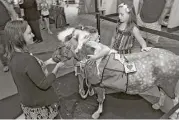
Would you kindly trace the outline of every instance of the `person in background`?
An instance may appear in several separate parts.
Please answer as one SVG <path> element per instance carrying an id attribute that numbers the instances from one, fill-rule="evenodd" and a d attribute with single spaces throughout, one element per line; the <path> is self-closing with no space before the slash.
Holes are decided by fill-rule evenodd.
<path id="1" fill-rule="evenodd" d="M 159 19 L 159 23 L 164 26 L 168 26 L 168 23 L 165 19 L 168 13 L 169 14 L 170 13 L 172 5 L 173 5 L 174 0 L 166 0 L 165 6 L 163 11 Z"/>
<path id="2" fill-rule="evenodd" d="M 47 2 L 46 0 L 42 0 L 40 6 L 42 18 L 44 21 L 49 34 L 53 34 L 51 30 L 50 29 L 49 16 L 49 12 L 50 6 Z"/>
<path id="3" fill-rule="evenodd" d="M 39 20 L 40 18 L 40 14 L 37 8 L 37 5 L 36 0 L 22 0 L 18 3 L 20 4 L 20 9 L 21 7 L 24 11 L 24 19 L 27 21 L 31 28 L 34 35 L 35 35 L 34 37 L 34 41 L 35 43 L 39 43 L 43 41 L 40 30 Z"/>
<path id="4" fill-rule="evenodd" d="M 28 49 L 28 45 L 33 44 L 33 38 L 34 36 L 32 32 L 30 27 L 26 21 L 22 20 L 15 20 L 7 23 L 8 24 L 5 26 L 5 30 L 6 34 L 10 37 L 6 43 L 6 54 L 9 61 L 9 68 L 11 72 L 14 81 L 17 87 L 18 93 L 20 95 L 21 107 L 26 119 L 52 119 L 58 116 L 59 112 L 58 108 L 59 110 L 58 98 L 52 86 L 52 84 L 56 79 L 56 75 L 58 71 L 59 68 L 65 64 L 61 62 L 60 62 L 56 64 L 56 65 L 52 71 L 52 73 L 50 73 L 46 76 L 37 58 L 30 54 Z M 48 62 L 52 61 L 53 62 L 50 58 Z"/>
<path id="5" fill-rule="evenodd" d="M 8 62 L 6 57 L 4 56 L 5 52 L 5 48 L 4 44 L 5 40 L 6 42 L 7 36 L 4 35 L 4 28 L 6 24 L 8 21 L 18 19 L 18 15 L 13 8 L 13 4 L 12 6 L 11 2 L 12 4 L 12 0 L 7 0 L 9 1 L 4 0 L 0 0 L 0 16 L 1 14 L 0 23 L 0 60 L 3 65 L 3 71 L 6 72 L 9 70 L 8 66 Z"/>
<path id="6" fill-rule="evenodd" d="M 143 27 L 158 31 L 161 31 L 161 24 L 159 22 L 160 17 L 165 7 L 166 1 L 167 0 L 133 0 L 133 5 L 134 3 L 137 19 L 137 25 Z M 143 31 L 140 31 L 143 37 L 144 38 L 145 38 L 149 45 L 155 46 L 155 44 L 159 43 L 159 40 L 160 36 L 158 35 Z"/>

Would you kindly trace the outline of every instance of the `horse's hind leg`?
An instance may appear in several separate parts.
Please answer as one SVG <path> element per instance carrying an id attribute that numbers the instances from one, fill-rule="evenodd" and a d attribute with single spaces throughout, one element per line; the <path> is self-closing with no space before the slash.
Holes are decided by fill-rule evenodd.
<path id="1" fill-rule="evenodd" d="M 177 82 L 177 84 L 175 88 L 175 99 L 174 97 L 173 102 L 174 106 L 178 104 L 179 100 L 179 82 Z M 172 119 L 178 119 L 179 115 L 178 117 L 179 111 L 179 109 L 178 109 L 169 117 Z"/>
<path id="2" fill-rule="evenodd" d="M 166 96 L 163 90 L 161 88 L 160 91 L 160 98 L 158 102 L 152 105 L 152 108 L 157 110 L 161 108 L 160 107 L 164 105 L 165 100 Z"/>
<path id="3" fill-rule="evenodd" d="M 100 87 L 95 87 L 95 89 L 94 87 L 95 91 L 97 94 L 98 99 L 97 100 L 99 104 L 98 107 L 97 111 L 93 113 L 92 117 L 93 119 L 97 119 L 101 116 L 100 115 L 103 111 L 103 103 L 105 99 L 105 89 Z"/>

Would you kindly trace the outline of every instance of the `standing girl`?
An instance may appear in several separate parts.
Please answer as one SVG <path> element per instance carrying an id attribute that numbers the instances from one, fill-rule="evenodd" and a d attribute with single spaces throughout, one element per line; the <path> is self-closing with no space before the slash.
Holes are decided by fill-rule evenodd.
<path id="1" fill-rule="evenodd" d="M 141 50 L 143 51 L 147 51 L 151 48 L 147 47 L 145 40 L 142 37 L 139 30 L 136 25 L 136 17 L 135 12 L 133 8 L 128 8 L 130 7 L 126 4 L 123 3 L 118 6 L 119 18 L 119 20 L 117 24 L 116 31 L 113 36 L 112 39 L 111 44 L 111 48 L 112 48 L 116 50 L 120 53 L 122 54 L 126 54 L 131 53 L 132 48 L 133 48 L 135 38 L 138 41 L 142 48 Z"/>
<path id="2" fill-rule="evenodd" d="M 49 16 L 49 12 L 50 6 L 47 2 L 46 0 L 42 0 L 41 4 L 40 4 L 42 19 L 43 19 L 49 34 L 52 34 L 52 31 L 50 29 Z"/>
<path id="3" fill-rule="evenodd" d="M 42 38 L 39 24 L 40 14 L 37 8 L 37 4 L 36 0 L 20 0 L 19 3 L 20 8 L 23 9 L 24 13 L 24 19 L 27 21 L 31 28 L 34 35 L 34 42 L 39 43 L 43 41 L 43 38 Z"/>

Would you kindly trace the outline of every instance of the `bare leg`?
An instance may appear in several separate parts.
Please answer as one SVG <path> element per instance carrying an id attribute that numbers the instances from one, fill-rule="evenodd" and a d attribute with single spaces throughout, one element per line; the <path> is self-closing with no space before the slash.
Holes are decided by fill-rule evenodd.
<path id="1" fill-rule="evenodd" d="M 103 105 L 105 98 L 105 89 L 100 87 L 96 87 L 95 90 L 97 94 L 98 98 L 97 100 L 99 104 L 97 111 L 93 113 L 92 117 L 93 119 L 97 119 L 101 116 L 100 115 L 103 111 Z"/>
<path id="2" fill-rule="evenodd" d="M 165 8 L 164 9 L 159 19 L 159 23 L 162 25 L 167 26 L 168 24 L 167 20 L 166 22 L 165 19 L 166 15 L 170 12 L 172 4 L 173 4 L 173 0 L 166 0 Z"/>
<path id="3" fill-rule="evenodd" d="M 50 29 L 49 20 L 50 19 L 46 17 L 44 18 L 47 29 L 49 34 L 53 34 L 51 30 Z"/>

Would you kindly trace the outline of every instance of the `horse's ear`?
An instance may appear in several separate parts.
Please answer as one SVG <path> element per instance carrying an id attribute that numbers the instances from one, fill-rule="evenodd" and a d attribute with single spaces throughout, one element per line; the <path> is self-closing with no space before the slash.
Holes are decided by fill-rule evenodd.
<path id="1" fill-rule="evenodd" d="M 58 33 L 57 37 L 59 41 L 64 42 L 65 42 L 65 41 L 69 35 L 71 35 L 75 29 L 76 28 L 68 28 L 64 30 L 62 30 L 62 31 Z"/>

